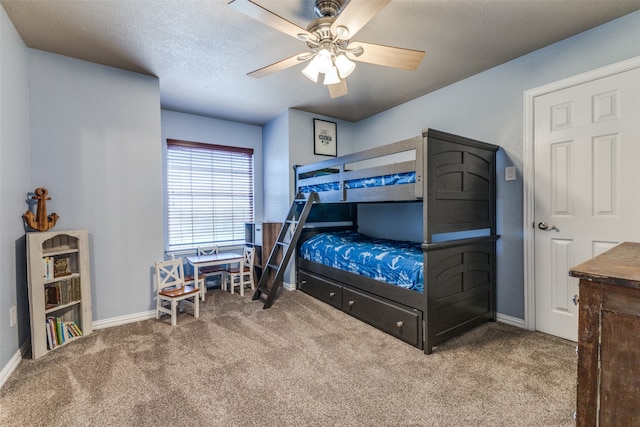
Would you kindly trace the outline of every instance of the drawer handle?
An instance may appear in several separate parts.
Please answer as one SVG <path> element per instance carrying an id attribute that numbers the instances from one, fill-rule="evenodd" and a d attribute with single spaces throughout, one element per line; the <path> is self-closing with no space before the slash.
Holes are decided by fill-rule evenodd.
<path id="1" fill-rule="evenodd" d="M 577 294 L 575 295 L 573 295 L 572 300 L 574 304 L 574 305 L 578 305 L 579 301 L 579 298 Z"/>
<path id="2" fill-rule="evenodd" d="M 335 292 L 330 292 L 329 295 L 330 298 L 333 298 L 335 296 Z"/>
<path id="3" fill-rule="evenodd" d="M 307 283 L 306 280 L 302 280 L 301 283 L 301 284 L 305 285 Z"/>
<path id="4" fill-rule="evenodd" d="M 403 321 L 398 321 L 396 324 L 398 328 L 403 328 L 401 327 L 405 324 L 404 323 Z"/>
<path id="5" fill-rule="evenodd" d="M 354 302 L 353 300 L 349 300 L 348 303 L 349 306 L 353 306 Z"/>

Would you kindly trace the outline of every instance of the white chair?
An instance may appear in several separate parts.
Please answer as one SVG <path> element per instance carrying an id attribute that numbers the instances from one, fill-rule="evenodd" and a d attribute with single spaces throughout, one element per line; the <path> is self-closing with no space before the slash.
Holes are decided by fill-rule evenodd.
<path id="1" fill-rule="evenodd" d="M 204 301 L 205 299 L 206 287 L 204 274 L 200 271 L 198 275 L 198 282 L 196 285 L 194 282 L 194 274 L 183 276 L 185 285 L 194 285 L 200 289 L 201 300 Z M 180 258 L 176 258 L 173 252 L 170 256 L 172 260 L 175 259 L 182 259 Z M 183 270 L 184 272 L 184 265 Z"/>
<path id="2" fill-rule="evenodd" d="M 218 277 L 221 289 L 224 290 L 226 289 L 226 282 L 225 278 L 226 270 L 226 266 L 222 265 L 217 265 L 215 266 L 203 267 L 199 269 L 199 272 L 203 274 L 205 278 L 205 287 L 206 285 L 206 277 Z M 197 255 L 207 255 L 218 254 L 218 245 L 213 245 L 211 246 L 203 246 L 197 248 Z"/>
<path id="3" fill-rule="evenodd" d="M 180 304 L 180 312 L 184 311 L 184 303 L 192 305 L 195 319 L 199 317 L 199 299 L 200 289 L 195 286 L 185 284 L 184 277 L 183 263 L 181 258 L 164 261 L 155 263 L 155 272 L 157 288 L 157 304 L 156 317 L 158 320 L 163 312 L 171 316 L 171 322 L 172 326 L 176 326 L 177 322 L 177 316 L 176 309 L 178 304 Z"/>
<path id="4" fill-rule="evenodd" d="M 239 290 L 240 296 L 244 296 L 244 290 L 246 285 L 250 285 L 251 289 L 255 289 L 254 276 L 254 267 L 255 249 L 252 247 L 245 246 L 243 253 L 243 260 L 239 267 L 231 268 L 227 270 L 227 280 L 231 292 L 233 295 L 235 286 L 239 286 Z"/>

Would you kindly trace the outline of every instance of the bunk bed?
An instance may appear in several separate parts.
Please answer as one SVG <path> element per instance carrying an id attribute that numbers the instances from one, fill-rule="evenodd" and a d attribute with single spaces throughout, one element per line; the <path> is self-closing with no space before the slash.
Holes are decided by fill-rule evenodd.
<path id="1" fill-rule="evenodd" d="M 295 183 L 297 198 L 318 195 L 298 241 L 296 251 L 296 281 L 298 289 L 343 311 L 430 354 L 438 344 L 486 321 L 495 321 L 496 233 L 495 205 L 496 193 L 496 154 L 498 146 L 428 128 L 421 135 L 405 140 L 312 164 L 295 167 Z M 390 257 L 385 245 L 393 242 L 389 239 L 380 240 L 358 233 L 357 207 L 364 203 L 399 203 L 404 202 L 421 203 L 423 235 L 419 242 L 399 242 L 404 252 Z M 372 260 L 385 258 L 394 269 L 398 260 L 409 260 L 411 264 L 398 283 L 393 284 Z M 347 246 L 347 240 L 355 241 L 355 245 L 372 243 L 374 247 Z M 347 266 L 340 267 L 338 260 L 346 260 Z M 330 247 L 338 248 L 338 253 L 328 252 Z M 363 260 L 363 265 L 354 265 L 357 259 Z M 407 276 L 416 276 L 416 280 L 408 281 Z"/>

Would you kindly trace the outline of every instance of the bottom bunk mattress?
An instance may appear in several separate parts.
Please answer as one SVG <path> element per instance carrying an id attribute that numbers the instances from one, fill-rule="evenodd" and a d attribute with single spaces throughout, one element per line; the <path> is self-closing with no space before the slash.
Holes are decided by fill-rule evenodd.
<path id="1" fill-rule="evenodd" d="M 341 232 L 321 233 L 317 234 L 305 241 L 300 248 L 300 256 L 307 260 L 371 278 L 383 282 L 418 292 L 424 292 L 424 260 L 421 243 L 373 238 L 354 231 L 339 231 Z"/>

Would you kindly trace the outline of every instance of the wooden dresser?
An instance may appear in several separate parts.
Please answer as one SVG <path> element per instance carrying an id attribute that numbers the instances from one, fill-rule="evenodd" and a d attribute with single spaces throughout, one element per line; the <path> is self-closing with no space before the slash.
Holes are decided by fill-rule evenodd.
<path id="1" fill-rule="evenodd" d="M 576 426 L 640 426 L 640 243 L 625 242 L 598 256 L 570 270 L 569 275 L 580 279 L 579 291 L 578 373 Z"/>

